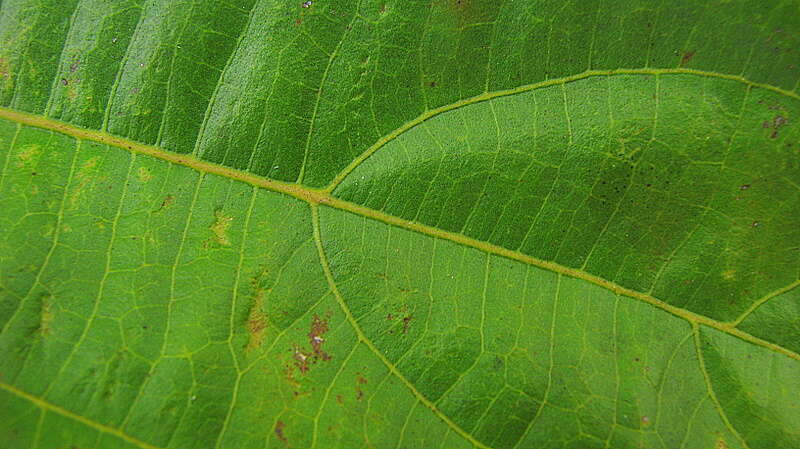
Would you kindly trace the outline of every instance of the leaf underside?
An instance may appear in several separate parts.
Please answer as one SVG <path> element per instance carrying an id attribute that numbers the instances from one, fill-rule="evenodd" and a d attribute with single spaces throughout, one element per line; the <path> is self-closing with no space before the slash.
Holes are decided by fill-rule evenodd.
<path id="1" fill-rule="evenodd" d="M 800 447 L 800 56 L 800 2 L 747 0 L 655 2 L 433 0 L 421 1 L 3 0 L 0 4 L 0 440 L 4 448 L 796 448 Z"/>

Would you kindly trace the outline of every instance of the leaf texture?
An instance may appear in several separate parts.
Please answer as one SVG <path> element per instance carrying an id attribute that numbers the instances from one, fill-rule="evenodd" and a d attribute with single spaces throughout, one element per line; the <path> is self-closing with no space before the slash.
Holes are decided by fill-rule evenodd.
<path id="1" fill-rule="evenodd" d="M 765 3 L 747 0 L 655 2 L 426 0 L 418 1 L 3 0 L 0 4 L 0 438 L 8 448 L 764 448 L 800 448 L 800 64 L 800 4 L 795 0 Z"/>

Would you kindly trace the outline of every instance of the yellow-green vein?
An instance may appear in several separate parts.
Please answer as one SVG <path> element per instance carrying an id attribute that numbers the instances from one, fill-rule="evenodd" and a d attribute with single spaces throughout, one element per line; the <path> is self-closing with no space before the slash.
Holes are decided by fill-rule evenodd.
<path id="1" fill-rule="evenodd" d="M 323 191 L 331 192 L 354 170 L 373 154 L 388 143 L 407 131 L 432 118 L 443 113 L 469 105 L 486 101 L 501 97 L 513 95 L 552 86 L 560 85 L 588 78 L 602 76 L 627 75 L 692 75 L 722 79 L 740 82 L 748 86 L 766 89 L 800 101 L 800 94 L 767 84 L 754 82 L 737 75 L 731 75 L 714 72 L 683 68 L 671 68 L 657 69 L 641 68 L 637 69 L 591 70 L 565 77 L 552 79 L 508 89 L 488 92 L 429 110 L 384 136 L 368 148 L 341 171 L 337 175 Z"/>
<path id="2" fill-rule="evenodd" d="M 577 269 L 571 268 L 459 234 L 397 217 L 336 198 L 328 191 L 267 179 L 253 174 L 201 160 L 191 156 L 172 153 L 156 147 L 138 143 L 102 132 L 82 129 L 55 120 L 0 107 L 0 118 L 17 122 L 25 125 L 58 132 L 80 139 L 95 141 L 191 168 L 199 172 L 222 176 L 272 191 L 288 195 L 306 202 L 313 206 L 324 205 L 405 229 L 456 243 L 506 258 L 586 281 L 607 289 L 617 294 L 640 300 L 691 322 L 705 325 L 800 361 L 800 354 L 741 331 L 729 323 L 721 322 L 669 304 L 647 294 L 635 291 Z"/>
<path id="3" fill-rule="evenodd" d="M 713 388 L 712 382 L 708 373 L 705 363 L 701 345 L 699 325 L 696 323 L 692 323 L 692 332 L 700 370 L 705 382 L 709 398 L 713 401 L 714 406 L 725 425 L 729 430 L 740 442 L 745 449 L 749 449 L 747 443 L 729 421 L 717 397 Z"/>
<path id="4" fill-rule="evenodd" d="M 50 411 L 68 418 L 72 419 L 100 432 L 115 436 L 127 442 L 145 449 L 162 449 L 157 446 L 152 445 L 131 436 L 118 429 L 96 422 L 51 403 L 45 400 L 30 394 L 13 386 L 0 382 L 0 388 L 12 394 L 28 401 L 40 408 L 44 410 Z"/>
<path id="5" fill-rule="evenodd" d="M 386 366 L 388 370 L 410 390 L 414 396 L 452 429 L 476 447 L 484 449 L 489 449 L 445 415 L 406 378 L 397 368 L 366 336 L 348 307 L 339 291 L 330 268 L 322 243 L 319 216 L 319 207 L 316 203 L 310 205 L 312 216 L 314 238 L 323 270 L 331 291 L 339 304 L 348 321 L 352 326 L 358 338 L 359 342 L 363 344 Z"/>

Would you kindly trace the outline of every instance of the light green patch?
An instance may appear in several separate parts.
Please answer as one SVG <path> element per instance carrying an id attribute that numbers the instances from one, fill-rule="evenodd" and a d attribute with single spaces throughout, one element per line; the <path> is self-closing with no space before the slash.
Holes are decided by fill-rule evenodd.
<path id="1" fill-rule="evenodd" d="M 137 172 L 137 179 L 141 182 L 145 183 L 148 182 L 153 179 L 153 175 L 150 169 L 146 167 L 140 167 Z"/>
<path id="2" fill-rule="evenodd" d="M 41 297 L 40 322 L 37 331 L 39 336 L 45 337 L 52 333 L 51 324 L 54 318 L 51 301 L 52 297 L 49 295 L 44 295 Z"/>
<path id="3" fill-rule="evenodd" d="M 20 168 L 30 167 L 34 165 L 41 153 L 41 145 L 37 144 L 29 144 L 24 146 L 23 146 L 16 156 L 17 160 L 17 167 Z"/>
<path id="4" fill-rule="evenodd" d="M 69 205 L 70 209 L 74 209 L 77 205 L 86 187 L 93 179 L 97 172 L 97 166 L 100 160 L 100 157 L 92 157 L 82 164 L 75 175 L 75 179 L 73 183 L 72 191 L 69 197 Z"/>
<path id="5" fill-rule="evenodd" d="M 249 339 L 245 349 L 249 352 L 261 347 L 264 340 L 264 336 L 267 325 L 267 318 L 263 310 L 263 304 L 265 293 L 264 288 L 258 288 L 255 293 L 250 309 L 247 320 L 247 330 L 249 335 Z"/>
<path id="6" fill-rule="evenodd" d="M 227 230 L 234 218 L 226 215 L 221 210 L 217 210 L 215 213 L 215 222 L 209 227 L 214 235 L 214 239 L 217 244 L 224 246 L 230 246 L 230 241 L 227 235 Z"/>

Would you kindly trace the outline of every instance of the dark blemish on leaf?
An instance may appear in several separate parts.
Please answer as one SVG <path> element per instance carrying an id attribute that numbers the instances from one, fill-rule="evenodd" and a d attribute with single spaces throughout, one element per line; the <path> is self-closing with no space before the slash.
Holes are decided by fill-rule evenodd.
<path id="1" fill-rule="evenodd" d="M 770 122 L 768 121 L 764 121 L 762 124 L 762 128 L 770 128 L 772 126 Z"/>
<path id="2" fill-rule="evenodd" d="M 757 221 L 753 221 L 751 225 L 753 226 L 751 227 L 757 227 L 761 224 Z"/>
<path id="3" fill-rule="evenodd" d="M 403 328 L 402 333 L 405 334 L 407 333 L 411 320 L 413 320 L 413 316 L 407 316 L 402 319 L 403 323 Z"/>
<path id="4" fill-rule="evenodd" d="M 357 383 L 363 385 L 367 384 L 368 382 L 368 380 L 360 374 L 357 373 Z"/>
<path id="5" fill-rule="evenodd" d="M 740 186 L 740 190 L 747 190 L 751 187 L 750 184 L 744 184 Z"/>
<path id="6" fill-rule="evenodd" d="M 650 418 L 647 416 L 642 416 L 641 421 L 642 425 L 644 425 L 646 426 L 650 424 Z"/>
<path id="7" fill-rule="evenodd" d="M 635 362 L 639 362 L 640 360 L 640 358 L 639 357 L 635 357 L 634 360 Z"/>
<path id="8" fill-rule="evenodd" d="M 770 134 L 769 138 L 774 139 L 778 137 L 778 132 L 779 131 L 775 130 Z"/>
<path id="9" fill-rule="evenodd" d="M 313 1 L 312 0 L 308 0 L 304 2 L 303 2 L 301 6 L 304 8 L 309 8 L 313 5 Z"/>
<path id="10" fill-rule="evenodd" d="M 496 371 L 500 371 L 504 366 L 504 362 L 502 358 L 496 356 L 493 361 L 493 369 Z"/>
<path id="11" fill-rule="evenodd" d="M 312 347 L 314 356 L 324 361 L 329 361 L 332 357 L 321 348 L 325 342 L 324 336 L 329 330 L 329 326 L 327 320 L 321 319 L 318 315 L 314 315 L 311 327 L 311 331 L 308 333 L 309 341 Z"/>
<path id="12" fill-rule="evenodd" d="M 286 445 L 288 445 L 288 441 L 284 433 L 284 430 L 286 426 L 284 422 L 279 420 L 276 424 L 274 430 L 275 434 L 281 442 L 282 442 Z"/>
<path id="13" fill-rule="evenodd" d="M 680 65 L 684 66 L 690 62 L 693 58 L 694 57 L 696 52 L 694 51 L 685 51 L 687 52 L 683 52 Z"/>
<path id="14" fill-rule="evenodd" d="M 67 86 L 69 85 L 69 81 L 65 78 L 63 78 L 62 77 L 61 82 L 63 86 Z"/>
<path id="15" fill-rule="evenodd" d="M 437 87 L 437 83 L 434 81 L 430 81 L 432 82 L 427 83 L 428 86 L 434 88 L 432 87 Z"/>
<path id="16" fill-rule="evenodd" d="M 310 367 L 309 361 L 310 355 L 302 351 L 300 348 L 296 347 L 294 351 L 293 357 L 295 361 L 295 367 L 302 373 L 306 373 L 309 371 Z"/>
<path id="17" fill-rule="evenodd" d="M 312 349 L 309 351 L 298 346 L 295 346 L 293 355 L 294 365 L 301 373 L 307 373 L 313 365 L 320 361 L 329 361 L 332 357 L 322 349 L 326 341 L 324 336 L 329 330 L 328 321 L 315 314 L 312 320 L 310 332 L 307 335 L 309 339 L 309 343 Z"/>
<path id="18" fill-rule="evenodd" d="M 80 62 L 78 61 L 74 61 L 70 66 L 70 72 L 74 72 L 77 71 L 80 65 Z"/>
<path id="19" fill-rule="evenodd" d="M 173 205 L 175 201 L 175 197 L 172 195 L 167 195 L 162 202 L 159 210 L 163 209 L 168 208 Z"/>
<path id="20" fill-rule="evenodd" d="M 394 315 L 390 313 L 388 315 L 387 313 L 386 319 L 390 321 L 394 319 Z"/>
<path id="21" fill-rule="evenodd" d="M 338 404 L 343 405 L 344 402 L 342 396 L 337 394 L 336 396 L 336 400 Z"/>

